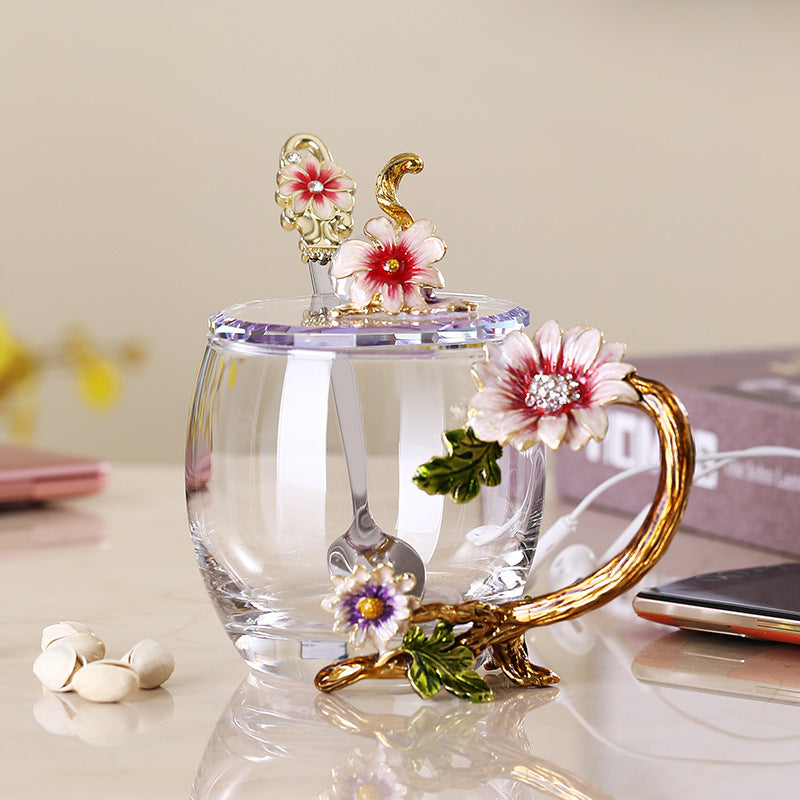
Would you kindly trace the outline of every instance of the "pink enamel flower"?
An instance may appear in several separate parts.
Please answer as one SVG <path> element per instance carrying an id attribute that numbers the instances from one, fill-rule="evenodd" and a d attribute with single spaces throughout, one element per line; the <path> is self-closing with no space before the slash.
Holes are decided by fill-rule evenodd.
<path id="1" fill-rule="evenodd" d="M 278 192 L 281 197 L 290 199 L 293 212 L 298 215 L 305 213 L 309 206 L 317 218 L 324 220 L 332 219 L 338 211 L 349 212 L 353 209 L 355 184 L 343 171 L 341 167 L 331 161 L 321 161 L 309 154 L 289 153 L 295 156 L 296 163 L 290 163 L 281 170 L 278 180 L 279 184 Z"/>
<path id="2" fill-rule="evenodd" d="M 624 344 L 605 342 L 600 331 L 586 326 L 576 326 L 563 333 L 557 322 L 549 320 L 531 338 L 516 330 L 500 343 L 486 345 L 486 360 L 473 366 L 473 374 L 480 388 L 470 401 L 471 426 L 476 436 L 486 441 L 512 444 L 519 450 L 525 450 L 540 441 L 555 449 L 564 441 L 572 450 L 578 450 L 592 438 L 599 440 L 606 434 L 608 422 L 603 406 L 614 401 L 636 402 L 639 394 L 625 378 L 635 369 L 632 365 L 622 363 Z"/>
<path id="3" fill-rule="evenodd" d="M 444 242 L 434 235 L 434 225 L 429 220 L 419 219 L 399 234 L 387 217 L 369 219 L 364 229 L 369 241 L 351 239 L 344 242 L 332 259 L 331 274 L 336 279 L 354 277 L 350 292 L 351 303 L 360 308 L 365 308 L 377 297 L 384 310 L 390 313 L 397 313 L 404 310 L 421 310 L 428 306 L 424 288 L 441 288 L 445 285 L 441 273 L 432 265 L 444 256 L 446 248 Z"/>

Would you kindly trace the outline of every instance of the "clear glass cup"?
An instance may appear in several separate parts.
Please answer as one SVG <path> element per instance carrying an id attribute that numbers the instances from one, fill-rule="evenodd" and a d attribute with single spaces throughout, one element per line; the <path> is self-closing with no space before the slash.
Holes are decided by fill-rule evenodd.
<path id="1" fill-rule="evenodd" d="M 473 311 L 338 320 L 337 324 L 318 325 L 310 296 L 251 302 L 213 314 L 190 414 L 186 454 L 186 486 L 189 523 L 195 554 L 209 595 L 232 642 L 252 668 L 308 680 L 323 665 L 349 655 L 346 634 L 332 632 L 333 617 L 320 604 L 332 592 L 327 553 L 331 543 L 347 531 L 353 516 L 351 489 L 341 438 L 331 377 L 336 360 L 351 366 L 363 430 L 371 513 L 383 531 L 410 544 L 424 561 L 427 573 L 423 601 L 457 602 L 469 598 L 500 602 L 522 596 L 539 532 L 545 484 L 545 456 L 540 445 L 521 453 L 507 446 L 501 459 L 502 481 L 497 487 L 484 487 L 472 502 L 457 505 L 450 497 L 426 494 L 411 480 L 418 466 L 445 452 L 442 432 L 465 425 L 468 401 L 476 390 L 470 366 L 483 358 L 482 347 L 528 325 L 528 311 L 511 303 L 486 297 L 461 295 L 475 306 Z"/>

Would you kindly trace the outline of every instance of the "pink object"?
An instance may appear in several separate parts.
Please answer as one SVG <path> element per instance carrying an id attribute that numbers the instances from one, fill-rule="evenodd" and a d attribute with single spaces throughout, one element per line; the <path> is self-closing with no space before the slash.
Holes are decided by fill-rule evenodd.
<path id="1" fill-rule="evenodd" d="M 91 459 L 57 454 L 25 447 L 9 445 L 0 445 L 0 506 L 15 506 L 90 494 L 101 490 L 105 485 L 110 468 L 107 463 Z"/>

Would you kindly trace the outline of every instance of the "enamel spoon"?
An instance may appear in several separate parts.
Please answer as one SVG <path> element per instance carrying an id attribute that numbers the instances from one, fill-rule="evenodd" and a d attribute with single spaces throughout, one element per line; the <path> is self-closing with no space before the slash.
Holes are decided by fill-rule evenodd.
<path id="1" fill-rule="evenodd" d="M 315 195 L 324 197 L 322 164 L 337 171 L 324 180 L 337 180 L 337 192 L 354 193 L 355 185 L 334 163 L 330 152 L 324 143 L 315 135 L 302 133 L 289 138 L 282 151 L 276 200 L 284 208 L 280 222 L 285 230 L 296 230 L 300 233 L 303 258 L 309 265 L 313 294 L 309 314 L 315 318 L 342 302 L 335 292 L 328 268 L 328 262 L 339 245 L 352 229 L 352 200 L 336 207 L 332 216 L 316 213 Z M 360 563 L 371 568 L 383 563 L 390 564 L 396 574 L 409 573 L 416 579 L 415 594 L 421 597 L 425 583 L 425 565 L 417 551 L 404 541 L 383 531 L 375 521 L 369 509 L 367 463 L 360 406 L 354 372 L 350 359 L 344 353 L 334 359 L 331 369 L 331 386 L 340 430 L 352 501 L 353 517 L 350 527 L 332 543 L 328 551 L 328 563 L 331 574 L 349 576 Z M 305 163 L 303 153 L 314 155 L 312 160 Z M 291 198 L 298 191 L 299 204 Z"/>

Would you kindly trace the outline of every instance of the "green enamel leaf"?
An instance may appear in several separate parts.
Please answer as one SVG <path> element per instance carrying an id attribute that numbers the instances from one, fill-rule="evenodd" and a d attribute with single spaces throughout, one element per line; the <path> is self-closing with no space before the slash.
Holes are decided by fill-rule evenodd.
<path id="1" fill-rule="evenodd" d="M 410 628 L 403 641 L 403 648 L 411 657 L 411 664 L 408 670 L 409 681 L 421 697 L 429 697 L 435 694 L 443 687 L 456 696 L 476 702 L 482 702 L 492 699 L 492 692 L 484 680 L 472 669 L 474 658 L 472 652 L 465 646 L 456 644 L 451 625 L 439 621 L 430 638 L 426 638 L 422 629 L 417 626 Z"/>
<path id="2" fill-rule="evenodd" d="M 412 657 L 412 662 L 408 670 L 408 678 L 414 688 L 421 697 L 425 698 L 433 696 L 441 689 L 443 684 L 436 670 L 430 667 L 425 658 L 416 655 Z"/>
<path id="3" fill-rule="evenodd" d="M 502 454 L 502 446 L 495 442 L 486 442 L 478 438 L 470 427 L 445 432 L 445 441 L 449 455 L 435 457 L 418 468 L 413 478 L 414 482 L 428 494 L 449 494 L 457 503 L 466 503 L 478 495 L 481 485 L 498 486 L 501 480 L 501 471 L 498 461 Z"/>

